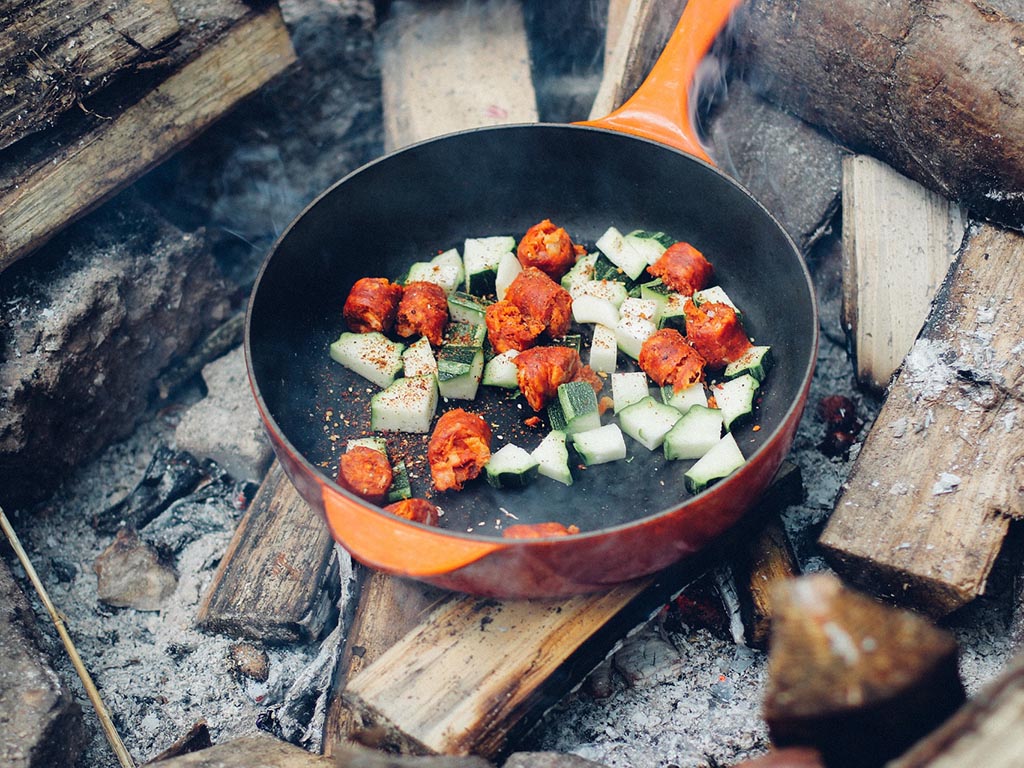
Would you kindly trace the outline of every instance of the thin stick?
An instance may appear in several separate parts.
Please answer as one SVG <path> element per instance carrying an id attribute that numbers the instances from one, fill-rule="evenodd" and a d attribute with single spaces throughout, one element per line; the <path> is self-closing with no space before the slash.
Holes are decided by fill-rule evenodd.
<path id="1" fill-rule="evenodd" d="M 91 677 L 84 665 L 75 647 L 60 615 L 50 599 L 17 535 L 0 506 L 0 528 L 2 528 L 41 600 L 51 617 L 74 667 L 95 710 L 107 739 L 123 768 L 136 768 L 136 764 L 126 748 L 117 732 L 109 714 Z"/>

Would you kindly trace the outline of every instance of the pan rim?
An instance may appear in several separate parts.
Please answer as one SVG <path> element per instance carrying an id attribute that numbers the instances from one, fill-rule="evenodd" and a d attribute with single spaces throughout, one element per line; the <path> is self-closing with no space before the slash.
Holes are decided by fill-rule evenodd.
<path id="1" fill-rule="evenodd" d="M 697 500 L 721 496 L 743 480 L 753 469 L 756 459 L 773 448 L 795 418 L 794 433 L 799 421 L 798 409 L 803 410 L 813 377 L 820 343 L 819 312 L 815 289 L 806 261 L 793 239 L 777 219 L 747 188 L 726 172 L 699 158 L 657 141 L 619 131 L 590 125 L 536 122 L 532 123 L 511 123 L 460 130 L 415 142 L 390 151 L 350 171 L 316 195 L 288 224 L 270 246 L 253 282 L 246 308 L 243 343 L 248 379 L 261 417 L 273 443 L 279 444 L 311 476 L 337 494 L 375 513 L 387 517 L 387 522 L 473 542 L 488 542 L 502 547 L 567 546 L 582 540 L 593 540 L 643 526 L 679 514 Z M 430 144 L 455 141 L 463 136 L 523 130 L 582 131 L 642 143 L 704 167 L 706 171 L 722 178 L 746 197 L 773 225 L 784 240 L 797 263 L 802 280 L 801 286 L 809 299 L 811 341 L 799 380 L 796 397 L 792 398 L 775 427 L 735 473 L 676 505 L 636 519 L 568 536 L 551 536 L 526 539 L 506 538 L 426 525 L 394 516 L 341 487 L 336 481 L 320 471 L 292 442 L 270 411 L 259 387 L 252 359 L 251 328 L 254 304 L 268 267 L 282 244 L 300 221 L 325 198 L 351 179 L 399 156 Z"/>

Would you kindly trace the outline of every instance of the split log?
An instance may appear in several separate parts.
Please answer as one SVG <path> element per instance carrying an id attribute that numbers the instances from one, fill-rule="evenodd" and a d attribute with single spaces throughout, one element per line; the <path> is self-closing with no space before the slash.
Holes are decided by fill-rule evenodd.
<path id="1" fill-rule="evenodd" d="M 964 204 L 971 212 L 1018 229 L 1024 222 L 1024 108 L 1019 89 L 1024 18 L 1006 7 L 962 0 L 805 0 L 797 6 L 778 0 L 753 0 L 743 6 L 737 27 L 748 79 L 767 97 L 830 133 L 857 152 L 874 155 L 945 198 Z"/>
<path id="2" fill-rule="evenodd" d="M 73 765 L 84 748 L 85 740 L 81 709 L 71 692 L 56 674 L 41 650 L 41 639 L 35 624 L 35 617 L 26 597 L 4 561 L 0 559 L 0 657 L 0 721 L 3 725 L 3 736 L 0 740 L 0 764 L 14 768 L 43 768 L 56 765 Z"/>
<path id="3" fill-rule="evenodd" d="M 845 578 L 864 589 L 939 616 L 959 608 L 981 594 L 1011 520 L 1024 515 L 1020 491 L 1024 461 L 1019 404 L 1024 396 L 1024 369 L 1019 344 L 1024 332 L 1024 237 L 986 225 L 973 234 L 935 300 L 931 316 L 905 362 L 859 454 L 820 541 L 826 557 Z"/>
<path id="4" fill-rule="evenodd" d="M 171 758 L 193 753 L 211 747 L 212 743 L 206 719 L 201 719 L 192 726 L 188 732 L 178 739 L 174 743 L 147 762 L 147 765 L 167 760 Z"/>
<path id="5" fill-rule="evenodd" d="M 946 275 L 963 240 L 965 225 L 960 208 L 869 156 L 850 156 L 843 160 L 842 229 L 843 251 L 843 326 L 852 342 L 858 379 L 864 385 L 879 391 L 885 389 L 921 330 L 933 298 Z"/>
<path id="6" fill-rule="evenodd" d="M 338 768 L 338 764 L 326 757 L 311 754 L 301 748 L 279 740 L 265 734 L 259 734 L 239 738 L 229 742 L 168 759 L 157 763 L 162 768 L 252 768 L 257 765 L 263 768 Z"/>
<path id="7" fill-rule="evenodd" d="M 506 743 L 531 727 L 547 705 L 559 699 L 602 661 L 628 631 L 647 620 L 689 584 L 715 564 L 733 555 L 756 533 L 766 517 L 792 501 L 799 473 L 787 472 L 771 486 L 755 509 L 714 545 L 657 575 L 619 586 L 605 593 L 558 600 L 503 601 L 454 595 L 437 606 L 424 621 L 349 681 L 343 694 L 362 728 L 371 731 L 380 745 L 415 753 L 477 754 L 489 757 L 498 753 Z"/>
<path id="8" fill-rule="evenodd" d="M 879 766 L 940 724 L 962 704 L 965 695 L 957 667 L 958 648 L 954 637 L 911 611 L 892 608 L 845 588 L 835 577 L 822 573 L 787 581 L 777 587 L 764 713 L 771 739 L 778 746 L 809 746 L 819 750 L 828 766 Z"/>
<path id="9" fill-rule="evenodd" d="M 338 576 L 333 541 L 319 514 L 310 508 L 287 479 L 279 463 L 275 462 L 238 526 L 197 614 L 196 622 L 198 629 L 272 643 L 302 642 L 318 639 L 332 617 L 337 593 Z"/>
<path id="10" fill-rule="evenodd" d="M 159 50 L 179 32 L 178 20 L 168 0 L 138 0 L 117 4 L 101 0 L 74 2 L 67 0 L 12 0 L 0 12 L 0 82 L 0 151 L 32 132 L 52 126 L 61 113 L 133 70 L 138 65 L 160 57 Z"/>
<path id="11" fill-rule="evenodd" d="M 1024 719 L 1024 656 L 1017 656 L 997 679 L 987 686 L 937 729 L 924 738 L 898 759 L 888 764 L 887 768 L 956 768 L 960 766 L 985 766 L 989 768 L 1014 768 L 1024 764 L 1024 733 L 1019 726 Z"/>
<path id="12" fill-rule="evenodd" d="M 192 9 L 197 0 L 180 0 L 179 14 L 191 22 L 155 70 L 131 79 L 132 87 L 104 91 L 89 103 L 89 112 L 67 113 L 55 129 L 27 137 L 0 155 L 0 271 L 43 244 L 68 223 L 84 215 L 198 135 L 223 114 L 291 64 L 295 57 L 288 34 L 276 5 L 249 6 L 239 0 L 218 0 Z"/>
<path id="13" fill-rule="evenodd" d="M 752 648 L 767 648 L 773 612 L 773 592 L 777 585 L 800 574 L 800 570 L 780 519 L 774 515 L 752 541 L 744 554 L 732 568 L 736 579 L 746 641 Z"/>

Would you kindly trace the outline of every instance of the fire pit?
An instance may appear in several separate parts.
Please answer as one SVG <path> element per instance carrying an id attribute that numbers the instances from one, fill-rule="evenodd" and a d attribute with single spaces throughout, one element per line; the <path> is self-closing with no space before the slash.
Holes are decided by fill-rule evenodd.
<path id="1" fill-rule="evenodd" d="M 312 197 L 337 178 L 395 146 L 472 124 L 579 120 L 609 111 L 645 71 L 670 30 L 683 3 L 609 3 L 609 10 L 566 2 L 436 3 L 284 0 L 279 4 L 299 62 L 121 195 L 70 228 L 40 230 L 31 242 L 0 252 L 0 301 L 5 313 L 0 461 L 13 501 L 1 499 L 136 762 L 264 732 L 313 754 L 341 752 L 340 737 L 408 751 L 472 752 L 501 764 L 508 752 L 550 751 L 612 765 L 728 766 L 764 754 L 783 731 L 761 711 L 770 675 L 766 645 L 772 599 L 757 581 L 833 570 L 868 589 L 878 585 L 868 557 L 854 556 L 850 536 L 834 528 L 836 499 L 856 501 L 872 481 L 850 471 L 870 464 L 894 429 L 893 400 L 865 382 L 866 347 L 851 361 L 849 229 L 853 219 L 842 163 L 858 142 L 844 134 L 844 147 L 790 113 L 816 119 L 774 91 L 790 112 L 762 98 L 749 84 L 773 94 L 770 68 L 738 73 L 720 47 L 702 71 L 720 87 L 699 104 L 714 158 L 772 208 L 802 250 L 816 282 L 823 337 L 807 407 L 785 466 L 751 525 L 687 568 L 603 596 L 542 605 L 478 601 L 363 571 L 333 544 L 281 474 L 258 427 L 241 360 L 239 319 L 256 269 L 271 242 Z M 959 643 L 959 674 L 970 698 L 1004 670 L 1022 640 L 1019 543 L 1012 529 L 985 550 L 993 560 L 975 592 L 936 605 L 925 588 L 885 595 L 929 612 Z M 19 669 L 55 669 L 67 689 L 7 754 L 15 765 L 116 765 L 80 683 L 40 607 L 30 595 L 38 622 L 22 614 L 0 632 L 30 651 Z M 442 702 L 434 688 L 403 676 L 427 648 L 448 691 L 444 706 L 401 706 L 402 699 Z M 994 381 L 1012 406 L 1012 384 L 999 384 L 981 359 L 968 368 L 963 357 L 946 366 L 962 388 Z M 49 128 L 43 127 L 0 151 L 0 162 L 53 152 Z M 912 362 L 917 394 L 935 385 L 922 352 L 940 347 L 939 321 L 932 320 Z M 965 470 L 943 466 L 925 495 L 941 504 L 971 483 Z M 736 26 L 738 48 L 752 40 L 750 64 L 764 63 L 763 37 L 744 22 Z M 77 93 L 85 114 L 127 108 L 108 94 L 98 102 L 84 85 Z M 1006 307 L 985 303 L 973 333 L 999 330 Z M 171 15 L 147 25 L 155 47 L 174 39 Z M 768 0 L 748 4 L 748 15 L 782 24 Z M 22 567 L 3 549 L 12 584 L 30 592 Z M 445 644 L 444 621 L 481 645 Z M 479 68 L 473 83 L 453 64 L 455 51 Z M 0 660 L 0 716 L 12 678 Z M 112 193 L 106 188 L 65 218 L 77 217 Z M 908 417 L 902 425 L 908 438 L 930 428 Z M 936 306 L 959 306 L 954 282 Z M 1013 439 L 1017 421 L 1000 416 L 997 426 Z M 894 543 L 893 568 L 915 541 Z M 980 211 L 990 218 L 1014 210 L 994 203 Z M 945 191 L 968 200 L 968 218 L 971 189 L 949 185 Z M 262 19 L 277 6 L 256 3 L 252 12 Z M 199 60 L 179 52 L 165 67 Z M 1002 254 L 994 238 L 985 253 Z"/>

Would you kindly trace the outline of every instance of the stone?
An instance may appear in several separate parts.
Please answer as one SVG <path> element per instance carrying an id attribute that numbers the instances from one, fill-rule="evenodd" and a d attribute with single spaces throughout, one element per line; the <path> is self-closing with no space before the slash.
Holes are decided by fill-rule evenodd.
<path id="1" fill-rule="evenodd" d="M 201 458 L 211 459 L 236 479 L 259 482 L 269 467 L 273 454 L 248 383 L 243 349 L 240 347 L 204 367 L 202 373 L 209 394 L 184 413 L 175 433 L 178 448 Z"/>
<path id="2" fill-rule="evenodd" d="M 595 762 L 573 754 L 548 751 L 549 752 L 521 752 L 510 755 L 503 765 L 503 768 L 603 768 L 604 764 Z"/>
<path id="3" fill-rule="evenodd" d="M 99 599 L 106 604 L 116 607 L 126 607 L 144 611 L 155 611 L 160 609 L 165 599 L 173 593 L 177 585 L 177 575 L 172 567 L 162 563 L 156 550 L 141 540 L 133 529 L 120 529 L 112 543 L 95 561 L 94 568 L 98 576 L 97 589 Z"/>
<path id="4" fill-rule="evenodd" d="M 44 248 L 0 274 L 0 303 L 4 320 L 0 327 L 0 475 L 5 478 L 5 504 L 16 506 L 45 498 L 70 471 L 110 444 L 129 435 L 146 414 L 155 378 L 175 357 L 186 353 L 201 336 L 227 317 L 229 307 L 223 282 L 202 231 L 186 233 L 161 219 L 153 209 L 128 192 L 75 225 Z"/>
<path id="5" fill-rule="evenodd" d="M 4 561 L 0 558 L 0 764 L 8 768 L 47 768 L 60 765 L 74 765 L 84 746 L 84 733 L 81 709 L 68 688 L 57 676 L 41 649 L 35 617 L 24 594 Z"/>
<path id="6" fill-rule="evenodd" d="M 241 677 L 247 678 L 259 682 L 266 682 L 269 677 L 269 659 L 267 653 L 263 650 L 258 648 L 250 643 L 241 642 L 232 644 L 229 649 L 229 661 L 233 670 Z"/>
<path id="7" fill-rule="evenodd" d="M 678 650 L 660 634 L 656 627 L 648 627 L 627 638 L 613 657 L 613 665 L 630 687 L 641 689 L 651 687 L 665 681 L 678 679 L 684 669 L 684 662 Z"/>

